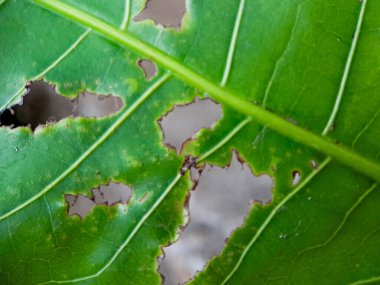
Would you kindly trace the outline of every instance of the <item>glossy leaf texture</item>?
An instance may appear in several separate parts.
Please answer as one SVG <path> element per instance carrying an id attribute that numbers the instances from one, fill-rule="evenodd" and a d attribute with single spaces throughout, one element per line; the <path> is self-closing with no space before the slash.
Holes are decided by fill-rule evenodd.
<path id="1" fill-rule="evenodd" d="M 180 171 L 184 158 L 165 148 L 156 121 L 176 104 L 191 102 L 199 92 L 206 91 L 223 103 L 224 116 L 212 130 L 203 130 L 185 147 L 184 154 L 195 156 L 199 163 L 226 165 L 235 149 L 257 174 L 266 173 L 275 177 L 274 201 L 268 206 L 254 205 L 243 226 L 232 234 L 223 252 L 189 283 L 196 284 L 361 284 L 379 281 L 379 195 L 376 181 L 348 166 L 314 150 L 320 148 L 310 143 L 302 144 L 290 126 L 296 125 L 310 133 L 329 140 L 330 144 L 349 150 L 378 167 L 380 104 L 378 89 L 379 72 L 380 4 L 375 1 L 266 1 L 262 0 L 218 1 L 189 0 L 187 13 L 179 31 L 156 27 L 149 21 L 134 23 L 132 17 L 144 8 L 144 1 L 48 1 L 6 0 L 0 5 L 1 54 L 5 55 L 0 64 L 1 105 L 4 109 L 19 100 L 26 81 L 42 78 L 54 84 L 62 95 L 72 97 L 84 90 L 123 97 L 126 107 L 116 115 L 102 119 L 68 119 L 32 133 L 27 128 L 11 130 L 3 127 L 0 132 L 1 156 L 0 277 L 3 283 L 37 284 L 42 283 L 121 284 L 160 284 L 156 258 L 161 254 L 160 247 L 174 240 L 184 219 L 183 204 L 191 183 L 187 171 Z M 68 217 L 63 195 L 69 193 L 89 193 L 90 189 L 110 180 L 127 183 L 134 191 L 128 206 L 98 207 L 83 220 Z M 255 105 L 289 121 L 289 130 L 273 131 L 273 124 L 239 114 L 241 102 Z M 160 67 L 157 77 L 147 82 L 135 62 L 147 55 L 156 60 Z M 116 39 L 120 31 L 156 48 L 145 50 Z M 242 100 L 239 104 L 230 104 L 208 90 L 223 90 Z M 112 29 L 98 29 L 80 18 L 89 15 L 109 24 Z M 301 176 L 300 184 L 292 186 L 292 176 L 297 171 Z M 198 84 L 189 70 L 193 70 L 203 81 Z M 67 3 L 69 8 L 66 14 L 60 6 L 55 3 Z"/>

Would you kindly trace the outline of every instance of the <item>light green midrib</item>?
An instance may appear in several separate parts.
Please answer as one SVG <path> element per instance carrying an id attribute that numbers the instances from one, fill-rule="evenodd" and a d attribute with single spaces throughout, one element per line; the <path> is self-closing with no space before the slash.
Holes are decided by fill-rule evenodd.
<path id="1" fill-rule="evenodd" d="M 360 11 L 356 27 L 354 36 L 349 53 L 344 70 L 337 97 L 334 105 L 333 110 L 329 118 L 325 128 L 322 133 L 322 135 L 327 135 L 333 125 L 338 113 L 342 100 L 345 89 L 347 84 L 348 78 L 352 64 L 353 59 L 356 51 L 357 43 L 358 43 L 361 29 L 366 9 L 367 0 L 363 0 L 362 2 Z"/>
<path id="2" fill-rule="evenodd" d="M 182 80 L 208 93 L 216 100 L 233 108 L 238 111 L 251 117 L 256 121 L 274 130 L 291 139 L 315 149 L 329 156 L 343 164 L 379 182 L 380 182 L 380 165 L 373 161 L 364 157 L 341 145 L 335 143 L 327 138 L 322 137 L 293 124 L 271 112 L 242 99 L 231 91 L 216 84 L 206 79 L 202 76 L 179 62 L 175 59 L 156 48 L 142 41 L 130 33 L 120 31 L 116 28 L 100 20 L 73 7 L 55 0 L 34 0 L 34 2 L 42 6 L 85 26 L 90 28 L 110 40 L 126 47 L 154 61 L 158 64 L 171 71 Z"/>

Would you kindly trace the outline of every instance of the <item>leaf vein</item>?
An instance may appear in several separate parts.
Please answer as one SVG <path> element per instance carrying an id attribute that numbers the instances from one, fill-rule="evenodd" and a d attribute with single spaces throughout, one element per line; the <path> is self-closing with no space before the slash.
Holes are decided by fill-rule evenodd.
<path id="1" fill-rule="evenodd" d="M 47 67 L 37 75 L 30 79 L 31 81 L 36 80 L 41 78 L 54 68 L 61 62 L 79 45 L 87 36 L 91 30 L 92 29 L 86 29 L 86 31 L 80 35 L 76 41 L 63 53 L 53 62 Z M 14 95 L 4 104 L 0 107 L 0 110 L 3 110 L 13 103 L 20 96 L 25 92 L 25 88 L 24 86 L 17 91 L 16 91 Z"/>
<path id="2" fill-rule="evenodd" d="M 201 162 L 214 153 L 223 146 L 227 143 L 236 135 L 247 125 L 251 122 L 252 122 L 252 118 L 251 117 L 247 117 L 246 119 L 242 121 L 233 128 L 227 135 L 223 137 L 223 139 L 219 141 L 216 145 L 202 155 L 197 159 L 197 162 Z"/>
<path id="3" fill-rule="evenodd" d="M 326 241 L 320 244 L 306 248 L 298 253 L 297 256 L 299 256 L 304 253 L 308 251 L 323 247 L 330 243 L 338 234 L 342 229 L 351 215 L 360 205 L 377 187 L 379 183 L 375 183 L 366 191 L 361 195 L 354 205 L 351 206 L 344 216 L 341 222 L 336 229 L 329 238 L 326 239 Z"/>
<path id="4" fill-rule="evenodd" d="M 233 61 L 236 50 L 237 41 L 239 32 L 241 25 L 243 15 L 245 6 L 245 0 L 240 0 L 240 2 L 235 22 L 234 28 L 231 39 L 227 58 L 224 71 L 223 77 L 220 84 L 221 86 L 225 86 L 227 84 L 228 80 L 230 74 Z"/>
<path id="5" fill-rule="evenodd" d="M 120 26 L 120 30 L 124 31 L 125 30 L 126 30 L 129 24 L 130 16 L 131 4 L 131 0 L 125 0 L 125 7 L 124 16 L 122 22 Z"/>
<path id="6" fill-rule="evenodd" d="M 234 93 L 227 89 L 210 81 L 186 66 L 171 56 L 136 37 L 130 33 L 122 32 L 110 25 L 84 12 L 62 2 L 55 0 L 34 0 L 34 2 L 39 4 L 52 11 L 54 11 L 62 16 L 88 27 L 99 33 L 104 37 L 147 57 L 163 67 L 171 71 L 183 81 L 208 93 L 216 100 L 223 104 L 225 104 L 244 114 L 254 118 L 257 122 L 266 126 L 285 136 L 289 137 L 298 142 L 313 148 L 360 172 L 380 182 L 380 165 L 370 159 L 358 154 L 344 146 L 337 144 L 321 135 L 316 134 L 298 126 L 294 125 L 278 115 L 242 99 Z"/>
<path id="7" fill-rule="evenodd" d="M 85 160 L 104 142 L 112 135 L 131 114 L 164 83 L 171 77 L 171 73 L 167 73 L 156 81 L 151 87 L 147 89 L 145 93 L 128 108 L 125 111 L 101 136 L 74 162 L 60 175 L 56 179 L 50 183 L 43 189 L 38 193 L 19 205 L 3 214 L 0 217 L 0 221 L 8 218 L 22 209 L 26 207 L 43 196 L 56 186 L 62 181 L 73 171 Z"/>
<path id="8" fill-rule="evenodd" d="M 248 244 L 245 248 L 236 264 L 230 272 L 221 283 L 221 285 L 225 285 L 233 276 L 237 271 L 246 256 L 252 247 L 278 212 L 281 207 L 282 207 L 291 199 L 297 194 L 318 174 L 331 162 L 331 158 L 327 157 L 321 164 L 319 168 L 311 172 L 299 186 L 292 191 L 283 199 L 275 207 L 270 213 L 263 223 L 259 228 Z"/>
<path id="9" fill-rule="evenodd" d="M 365 13 L 366 8 L 367 0 L 363 0 L 362 3 L 354 36 L 349 53 L 344 70 L 339 89 L 336 100 L 334 106 L 327 123 L 324 130 L 323 129 L 322 135 L 325 136 L 331 129 L 333 125 L 339 110 L 344 92 L 347 84 L 347 80 L 349 75 L 356 49 L 360 34 L 361 28 L 363 21 Z"/>
<path id="10" fill-rule="evenodd" d="M 275 78 L 276 78 L 277 73 L 279 66 L 279 64 L 283 58 L 283 57 L 286 53 L 290 45 L 290 43 L 295 33 L 296 27 L 298 26 L 298 22 L 300 17 L 301 7 L 301 5 L 298 5 L 295 20 L 291 30 L 289 38 L 285 47 L 275 63 L 274 68 L 266 88 L 262 105 L 265 109 L 269 94 L 269 93 Z"/>
<path id="11" fill-rule="evenodd" d="M 380 108 L 374 115 L 371 119 L 358 134 L 355 138 L 352 143 L 352 148 L 354 148 L 354 147 L 360 138 L 368 129 L 373 123 L 376 119 L 380 113 Z"/>
<path id="12" fill-rule="evenodd" d="M 70 280 L 53 280 L 39 284 L 48 284 L 55 283 L 59 284 L 68 283 L 74 283 L 95 278 L 99 276 L 109 268 L 127 246 L 145 222 L 157 208 L 166 197 L 177 184 L 183 176 L 179 173 L 162 193 L 156 201 L 148 211 L 142 217 L 123 243 L 104 266 L 94 274 L 74 279 Z"/>

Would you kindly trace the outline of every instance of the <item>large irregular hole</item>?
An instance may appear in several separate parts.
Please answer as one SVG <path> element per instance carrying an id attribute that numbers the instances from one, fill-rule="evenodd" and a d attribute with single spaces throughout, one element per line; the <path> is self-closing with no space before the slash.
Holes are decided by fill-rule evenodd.
<path id="1" fill-rule="evenodd" d="M 210 99 L 203 99 L 201 100 L 197 99 L 192 103 L 187 105 L 174 107 L 173 110 L 161 119 L 160 123 L 164 136 L 164 143 L 174 147 L 178 150 L 180 150 L 183 143 L 187 140 L 191 138 L 193 134 L 194 134 L 202 128 L 211 127 L 213 123 L 219 120 L 222 114 L 221 107 Z"/>
<path id="2" fill-rule="evenodd" d="M 102 186 L 92 191 L 94 196 L 94 200 L 96 204 L 106 204 L 110 206 L 118 203 L 127 204 L 128 201 L 131 195 L 131 189 L 125 185 L 124 184 L 120 184 L 112 183 L 112 182 L 108 185 Z"/>
<path id="3" fill-rule="evenodd" d="M 183 231 L 179 240 L 175 243 L 164 249 L 165 253 L 165 257 L 160 266 L 160 271 L 165 277 L 164 285 L 168 285 L 181 284 L 193 276 L 196 271 L 200 271 L 210 258 L 220 252 L 224 246 L 225 240 L 231 233 L 232 231 L 243 223 L 253 201 L 260 202 L 264 204 L 269 203 L 272 198 L 271 190 L 273 186 L 272 179 L 268 176 L 263 175 L 258 177 L 253 175 L 249 167 L 240 163 L 235 155 L 229 168 L 223 168 L 206 166 L 200 178 L 199 183 L 195 191 L 191 193 L 189 208 L 190 210 L 190 223 Z"/>
<path id="4" fill-rule="evenodd" d="M 76 215 L 83 219 L 96 205 L 106 205 L 111 206 L 119 203 L 123 204 L 127 204 L 129 199 L 131 195 L 131 189 L 125 185 L 121 183 L 114 183 L 112 182 L 107 185 L 103 185 L 98 188 L 92 190 L 92 197 L 88 197 L 80 194 L 78 195 L 66 194 L 65 197 L 69 207 L 68 210 L 68 216 Z"/>
<path id="5" fill-rule="evenodd" d="M 138 65 L 143 71 L 146 79 L 149 80 L 153 78 L 157 73 L 157 68 L 155 64 L 151 61 L 147 59 L 142 59 L 138 61 Z"/>
<path id="6" fill-rule="evenodd" d="M 19 105 L 15 105 L 1 113 L 0 118 L 0 126 L 8 126 L 12 128 L 22 126 L 30 126 L 33 130 L 38 126 L 51 122 L 55 122 L 67 117 L 91 117 L 99 117 L 113 114 L 123 107 L 123 102 L 119 97 L 109 96 L 101 96 L 89 93 L 81 94 L 74 100 L 69 100 L 57 94 L 54 87 L 43 81 L 35 81 L 28 88 L 28 92 L 23 98 L 23 102 Z"/>
<path id="7" fill-rule="evenodd" d="M 186 0 L 148 0 L 144 10 L 136 16 L 134 18 L 135 21 L 142 21 L 148 19 L 153 20 L 156 25 L 160 25 L 166 27 L 180 28 L 183 18 L 186 12 Z"/>

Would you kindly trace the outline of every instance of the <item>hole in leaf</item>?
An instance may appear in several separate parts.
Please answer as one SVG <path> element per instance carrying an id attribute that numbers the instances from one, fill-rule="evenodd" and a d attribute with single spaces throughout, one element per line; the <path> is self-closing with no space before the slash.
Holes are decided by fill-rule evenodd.
<path id="1" fill-rule="evenodd" d="M 210 99 L 195 99 L 195 102 L 182 106 L 175 106 L 168 114 L 161 118 L 160 125 L 164 135 L 164 143 L 173 147 L 178 150 L 180 150 L 183 143 L 190 138 L 198 131 L 202 128 L 208 128 L 212 126 L 214 122 L 218 121 L 222 115 L 222 111 L 220 106 Z"/>
<path id="2" fill-rule="evenodd" d="M 143 11 L 133 18 L 137 22 L 149 19 L 153 20 L 156 25 L 160 25 L 166 27 L 180 28 L 183 18 L 186 12 L 186 0 L 148 0 Z"/>
<path id="3" fill-rule="evenodd" d="M 250 201 L 259 201 L 262 203 L 269 203 L 272 199 L 271 194 L 271 190 L 273 186 L 273 180 L 268 176 L 253 176 L 251 170 L 247 165 L 242 165 L 234 154 L 231 164 L 228 168 L 223 168 L 206 166 L 199 181 L 198 187 L 191 194 L 189 205 L 190 217 L 190 224 L 185 228 L 177 242 L 164 249 L 165 253 L 165 257 L 160 265 L 160 271 L 165 277 L 164 285 L 178 284 L 184 282 L 193 276 L 195 272 L 201 270 L 212 256 L 219 253 L 224 246 L 225 240 L 231 233 L 236 228 L 242 224 L 250 208 Z"/>
<path id="4" fill-rule="evenodd" d="M 138 65 L 143 71 L 146 79 L 149 80 L 153 78 L 157 73 L 157 68 L 155 64 L 150 60 L 146 59 L 142 59 L 138 61 Z"/>
<path id="5" fill-rule="evenodd" d="M 301 176 L 299 171 L 293 171 L 292 176 L 293 178 L 292 182 L 292 186 L 297 186 L 295 185 L 299 184 L 300 180 L 301 180 Z"/>
<path id="6" fill-rule="evenodd" d="M 123 102 L 119 97 L 109 96 L 101 96 L 89 93 L 81 94 L 74 100 L 67 99 L 57 94 L 54 87 L 43 81 L 35 81 L 30 84 L 27 94 L 23 98 L 23 102 L 7 109 L 0 114 L 0 126 L 8 126 L 12 128 L 23 126 L 30 126 L 32 130 L 36 129 L 39 125 L 43 125 L 48 123 L 55 122 L 67 117 L 98 117 L 110 115 L 120 110 L 123 106 Z"/>
<path id="7" fill-rule="evenodd" d="M 107 185 L 103 185 L 98 188 L 93 189 L 92 192 L 93 193 L 92 197 L 88 197 L 81 194 L 77 195 L 67 194 L 66 193 L 65 198 L 69 206 L 68 212 L 68 216 L 76 215 L 83 218 L 92 210 L 94 206 L 99 205 L 106 205 L 111 206 L 119 203 L 123 204 L 127 204 L 129 199 L 131 195 L 131 189 L 125 185 L 121 183 L 114 183 L 112 182 Z"/>

